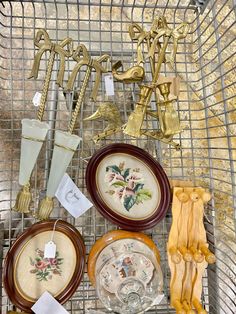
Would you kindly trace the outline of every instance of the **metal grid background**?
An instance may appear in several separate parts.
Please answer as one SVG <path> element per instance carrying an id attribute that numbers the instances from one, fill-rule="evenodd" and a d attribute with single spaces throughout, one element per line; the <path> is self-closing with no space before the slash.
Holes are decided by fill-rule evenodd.
<path id="1" fill-rule="evenodd" d="M 1 85 L 0 138 L 0 199 L 3 240 L 3 260 L 12 240 L 20 233 L 34 222 L 33 218 L 11 212 L 18 189 L 18 177 L 20 150 L 21 118 L 26 117 L 35 118 L 36 110 L 31 103 L 35 92 L 41 90 L 47 60 L 45 56 L 41 63 L 38 81 L 27 80 L 35 52 L 33 40 L 38 28 L 46 28 L 53 41 L 59 41 L 68 36 L 73 38 L 76 43 L 84 43 L 94 57 L 108 52 L 114 61 L 122 59 L 126 69 L 133 64 L 135 49 L 130 40 L 127 32 L 128 24 L 132 21 L 137 22 L 148 28 L 155 14 L 165 14 L 172 28 L 183 20 L 191 21 L 191 31 L 185 41 L 180 42 L 175 69 L 164 64 L 162 71 L 164 75 L 179 75 L 182 80 L 180 94 L 177 106 L 182 124 L 187 127 L 178 138 L 183 148 L 180 152 L 162 143 L 145 139 L 135 140 L 119 135 L 95 145 L 90 138 L 104 128 L 101 122 L 82 122 L 82 118 L 94 112 L 101 101 L 107 100 L 102 82 L 97 104 L 90 102 L 89 97 L 94 79 L 92 75 L 87 92 L 86 99 L 79 120 L 76 133 L 84 138 L 81 147 L 67 171 L 86 195 L 84 175 L 88 159 L 100 146 L 119 141 L 135 144 L 150 152 L 164 167 L 170 179 L 190 180 L 195 184 L 210 188 L 214 194 L 214 198 L 206 210 L 205 224 L 211 249 L 216 253 L 217 263 L 208 267 L 203 282 L 203 302 L 210 313 L 236 313 L 235 281 L 236 277 L 235 214 L 235 120 L 236 114 L 234 109 L 235 103 L 235 0 L 222 0 L 210 1 L 203 15 L 198 15 L 188 1 L 180 0 L 159 1 L 155 0 L 45 0 L 43 1 L 3 1 L 0 5 L 0 75 Z M 75 225 L 83 235 L 88 254 L 93 243 L 106 232 L 116 227 L 109 223 L 93 208 L 77 220 L 72 219 L 58 203 L 53 215 L 64 219 Z M 165 220 L 147 233 L 153 238 L 161 252 L 165 297 L 162 303 L 152 309 L 148 313 L 174 313 L 169 304 L 169 272 L 165 248 L 171 221 L 170 211 Z M 66 103 L 61 89 L 56 86 L 55 82 L 58 63 L 55 63 L 45 119 L 51 124 L 52 129 L 58 128 L 65 129 L 70 117 L 70 106 Z M 89 313 L 89 309 L 106 311 L 97 299 L 96 294 L 88 279 L 86 271 L 83 281 L 74 296 L 65 306 L 70 313 Z M 34 196 L 33 211 L 37 208 L 38 200 L 44 193 L 53 145 L 49 140 L 54 138 L 51 132 L 32 177 L 32 184 Z M 139 89 L 134 85 L 129 86 L 115 81 L 116 94 L 112 101 L 116 102 L 125 120 L 131 111 Z M 2 288 L 1 306 L 3 314 L 13 308 Z M 74 62 L 67 61 L 65 81 Z M 77 81 L 78 87 L 84 76 L 81 71 Z"/>

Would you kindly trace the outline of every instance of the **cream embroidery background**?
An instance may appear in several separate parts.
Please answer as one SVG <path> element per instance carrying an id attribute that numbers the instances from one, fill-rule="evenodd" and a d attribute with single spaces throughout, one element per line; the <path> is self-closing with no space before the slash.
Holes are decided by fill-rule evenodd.
<path id="1" fill-rule="evenodd" d="M 46 290 L 54 296 L 58 295 L 64 289 L 71 279 L 72 275 L 73 275 L 76 263 L 76 252 L 73 244 L 71 240 L 66 236 L 63 233 L 55 231 L 53 239 L 57 247 L 57 250 L 63 259 L 63 263 L 60 267 L 62 271 L 60 276 L 55 276 L 50 280 L 41 282 L 37 280 L 35 274 L 29 272 L 32 268 L 30 261 L 30 257 L 35 258 L 36 254 L 35 250 L 38 248 L 43 251 L 46 243 L 50 241 L 52 233 L 52 231 L 47 231 L 39 234 L 34 237 L 29 241 L 26 244 L 21 250 L 14 268 L 14 275 L 17 288 L 20 293 L 27 299 L 31 301 L 38 299 Z"/>
<path id="2" fill-rule="evenodd" d="M 151 171 L 146 164 L 134 157 L 127 154 L 118 153 L 107 156 L 100 163 L 97 169 L 96 177 L 96 181 L 99 191 L 99 193 L 106 204 L 115 212 L 124 217 L 129 218 L 136 220 L 147 218 L 152 215 L 159 204 L 160 200 L 160 188 L 158 183 L 156 179 Z M 140 172 L 143 178 L 143 183 L 145 183 L 145 188 L 152 192 L 152 198 L 149 200 L 145 200 L 144 204 L 134 205 L 128 212 L 124 207 L 121 202 L 115 200 L 110 194 L 106 193 L 109 188 L 109 183 L 104 183 L 104 179 L 106 175 L 106 167 L 113 164 L 117 165 L 125 161 L 125 168 L 140 168 Z"/>

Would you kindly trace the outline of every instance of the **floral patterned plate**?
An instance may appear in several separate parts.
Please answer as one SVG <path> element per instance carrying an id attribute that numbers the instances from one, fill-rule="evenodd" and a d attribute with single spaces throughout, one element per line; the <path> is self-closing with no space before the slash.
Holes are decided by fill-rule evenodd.
<path id="1" fill-rule="evenodd" d="M 102 215 L 116 224 L 125 229 L 134 231 L 147 229 L 152 227 L 158 223 L 165 215 L 170 205 L 170 188 L 168 179 L 163 169 L 157 161 L 145 151 L 135 146 L 127 144 L 112 144 L 100 150 L 93 155 L 88 164 L 86 172 L 86 180 L 87 188 L 95 205 Z"/>
<path id="2" fill-rule="evenodd" d="M 61 303 L 66 302 L 76 290 L 82 278 L 85 262 L 85 247 L 81 235 L 73 226 L 66 222 L 61 220 L 49 220 L 35 224 L 21 234 L 13 244 L 8 252 L 6 257 L 3 271 L 4 285 L 6 291 L 11 301 L 19 308 L 24 311 L 29 312 L 32 306 L 42 294 L 46 291 L 50 293 Z M 56 253 L 55 258 L 44 258 L 44 245 L 51 240 L 53 235 L 53 241 L 56 245 Z M 55 231 L 53 231 L 55 225 Z"/>

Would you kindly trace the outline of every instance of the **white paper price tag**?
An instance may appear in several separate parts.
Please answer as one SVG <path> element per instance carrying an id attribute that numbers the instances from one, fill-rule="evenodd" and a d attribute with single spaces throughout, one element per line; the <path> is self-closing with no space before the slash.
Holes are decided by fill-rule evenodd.
<path id="1" fill-rule="evenodd" d="M 49 241 L 49 242 L 45 244 L 44 254 L 44 258 L 55 258 L 56 254 L 56 245 L 53 241 Z"/>
<path id="2" fill-rule="evenodd" d="M 36 92 L 33 98 L 33 102 L 34 106 L 38 107 L 40 104 L 42 94 L 40 92 Z"/>
<path id="3" fill-rule="evenodd" d="M 47 292 L 44 292 L 38 300 L 32 307 L 31 309 L 34 313 L 39 314 L 69 314 L 65 309 L 51 294 L 46 291 Z"/>
<path id="4" fill-rule="evenodd" d="M 115 92 L 114 94 L 114 83 L 112 74 L 108 74 L 104 76 L 105 84 L 106 95 L 109 96 L 114 96 Z"/>
<path id="5" fill-rule="evenodd" d="M 72 216 L 76 218 L 80 216 L 90 208 L 93 206 L 93 205 L 79 189 L 72 180 L 68 174 L 65 174 L 62 179 L 59 185 L 55 195 L 59 201 L 63 206 Z"/>
<path id="6" fill-rule="evenodd" d="M 160 304 L 164 297 L 164 294 L 160 294 L 160 296 L 159 294 L 155 300 L 154 299 L 153 305 L 157 305 Z"/>

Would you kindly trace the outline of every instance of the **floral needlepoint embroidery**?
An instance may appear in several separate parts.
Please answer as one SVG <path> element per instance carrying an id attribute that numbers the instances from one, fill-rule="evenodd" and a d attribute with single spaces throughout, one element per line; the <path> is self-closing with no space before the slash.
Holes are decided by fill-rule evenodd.
<path id="1" fill-rule="evenodd" d="M 61 275 L 62 271 L 60 267 L 60 266 L 63 262 L 63 258 L 59 258 L 59 254 L 57 251 L 55 258 L 44 258 L 44 253 L 41 249 L 36 249 L 36 256 L 34 260 L 31 256 L 30 259 L 30 263 L 34 268 L 30 270 L 30 273 L 32 273 L 36 274 L 36 279 L 40 281 L 45 281 L 53 279 L 53 275 Z"/>
<path id="2" fill-rule="evenodd" d="M 106 193 L 112 195 L 114 199 L 119 201 L 123 204 L 124 208 L 128 211 L 136 204 L 144 203 L 142 201 L 148 200 L 152 198 L 152 194 L 150 190 L 144 188 L 143 178 L 139 168 L 132 169 L 130 168 L 125 168 L 125 162 L 123 162 L 119 164 L 119 166 L 115 165 L 107 166 L 106 171 L 105 182 L 109 184 L 110 188 Z"/>

